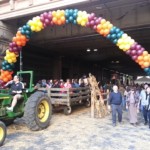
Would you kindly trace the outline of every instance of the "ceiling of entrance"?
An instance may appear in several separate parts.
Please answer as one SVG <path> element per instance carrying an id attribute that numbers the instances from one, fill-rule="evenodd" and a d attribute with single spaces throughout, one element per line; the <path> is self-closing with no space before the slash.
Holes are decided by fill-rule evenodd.
<path id="1" fill-rule="evenodd" d="M 36 51 L 31 51 L 36 54 L 41 54 L 41 52 L 46 56 L 60 56 L 66 58 L 71 58 L 73 57 L 77 59 L 81 59 L 95 64 L 99 64 L 107 68 L 130 74 L 143 74 L 143 70 L 139 68 L 139 67 L 136 63 L 132 61 L 130 57 L 126 55 L 107 39 L 94 32 L 90 29 L 72 25 L 63 25 L 65 26 L 54 27 L 50 27 L 40 32 L 33 35 L 28 45 L 29 46 L 37 47 Z M 150 44 L 149 46 L 150 36 L 150 28 L 149 24 L 144 26 L 130 27 L 123 27 L 124 31 L 139 43 L 147 49 L 145 50 L 150 50 Z M 81 10 L 87 10 L 87 12 L 94 12 L 105 17 L 106 11 L 103 15 L 101 9 L 105 8 L 110 14 L 109 9 L 110 3 L 112 6 L 116 3 L 114 2 L 118 3 L 118 6 L 123 2 L 129 5 L 128 1 L 116 0 L 111 3 L 113 1 L 104 1 L 109 2 L 107 6 L 106 4 L 102 4 L 98 1 L 94 2 L 91 6 L 89 4 L 80 6 L 75 6 Z M 24 24 L 35 15 L 31 16 L 28 16 L 14 20 L 12 20 L 17 22 L 18 26 L 20 26 Z M 119 28 L 120 22 L 116 22 Z M 91 50 L 90 52 L 87 52 L 87 48 Z M 94 51 L 95 48 L 98 51 Z M 119 14 L 116 15 L 119 17 Z M 137 2 L 139 1 L 141 0 L 137 0 Z"/>

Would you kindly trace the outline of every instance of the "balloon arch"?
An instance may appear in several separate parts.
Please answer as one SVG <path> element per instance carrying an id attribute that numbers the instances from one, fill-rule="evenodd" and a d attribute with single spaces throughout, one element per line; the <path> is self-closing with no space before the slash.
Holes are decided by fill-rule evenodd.
<path id="1" fill-rule="evenodd" d="M 1 83 L 3 83 L 7 82 L 12 79 L 13 70 L 14 68 L 14 64 L 17 60 L 18 55 L 19 57 L 19 52 L 21 51 L 23 46 L 25 46 L 34 32 L 38 32 L 42 30 L 48 26 L 60 25 L 64 25 L 66 23 L 70 23 L 80 25 L 82 26 L 91 28 L 100 34 L 108 39 L 113 43 L 119 47 L 119 49 L 123 51 L 128 55 L 137 63 L 141 66 L 147 74 L 148 75 L 150 75 L 150 55 L 141 45 L 136 42 L 119 28 L 115 26 L 108 21 L 101 17 L 96 17 L 94 13 L 89 14 L 85 11 L 81 11 L 76 9 L 68 9 L 64 10 L 61 10 L 46 12 L 43 13 L 39 16 L 34 17 L 30 20 L 24 25 L 17 30 L 16 36 L 12 38 L 12 42 L 10 44 L 9 42 L 9 47 L 6 51 L 6 55 L 2 63 L 2 68 L 0 71 L 1 72 L 0 79 Z"/>

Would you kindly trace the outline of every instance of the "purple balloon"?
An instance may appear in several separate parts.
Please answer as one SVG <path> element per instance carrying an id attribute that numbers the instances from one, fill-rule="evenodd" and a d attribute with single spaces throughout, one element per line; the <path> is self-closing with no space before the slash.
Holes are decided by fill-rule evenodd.
<path id="1" fill-rule="evenodd" d="M 142 52 L 145 51 L 145 48 L 142 47 L 141 50 Z"/>
<path id="2" fill-rule="evenodd" d="M 98 18 L 97 18 L 95 22 L 97 26 L 101 21 L 103 19 L 100 17 Z"/>
<path id="3" fill-rule="evenodd" d="M 93 26 L 95 25 L 95 23 L 92 19 L 92 21 L 90 21 L 90 25 Z"/>
<path id="4" fill-rule="evenodd" d="M 89 22 L 90 21 L 92 20 L 92 16 L 90 14 L 88 17 Z"/>
<path id="5" fill-rule="evenodd" d="M 131 56 L 136 55 L 136 50 L 133 50 L 130 52 Z"/>
<path id="6" fill-rule="evenodd" d="M 131 51 L 129 50 L 125 52 L 127 55 L 131 55 L 130 54 Z"/>
<path id="7" fill-rule="evenodd" d="M 138 56 L 136 55 L 135 55 L 131 57 L 133 58 L 131 59 L 136 60 Z"/>
<path id="8" fill-rule="evenodd" d="M 95 15 L 94 13 L 91 13 L 91 18 L 94 19 Z"/>
<path id="9" fill-rule="evenodd" d="M 41 22 L 44 23 L 45 19 L 44 17 L 40 17 Z"/>
<path id="10" fill-rule="evenodd" d="M 94 30 L 97 30 L 97 26 L 95 24 L 93 27 Z"/>
<path id="11" fill-rule="evenodd" d="M 43 13 L 44 18 L 47 18 L 48 17 L 48 13 L 46 12 Z"/>
<path id="12" fill-rule="evenodd" d="M 52 20 L 52 16 L 53 17 L 51 12 L 49 12 L 48 17 L 51 21 Z"/>
<path id="13" fill-rule="evenodd" d="M 45 25 L 46 23 L 47 25 L 51 22 L 50 21 L 49 19 L 45 19 L 44 23 L 45 21 Z"/>
<path id="14" fill-rule="evenodd" d="M 129 48 L 132 50 L 136 49 L 136 44 L 135 43 Z"/>
<path id="15" fill-rule="evenodd" d="M 90 22 L 87 22 L 86 26 L 89 27 L 90 27 Z"/>
<path id="16" fill-rule="evenodd" d="M 141 45 L 137 44 L 139 45 L 136 45 L 136 50 L 140 50 L 142 48 Z"/>
<path id="17" fill-rule="evenodd" d="M 143 52 L 143 50 L 139 49 L 141 50 L 137 50 L 137 55 L 141 55 Z"/>

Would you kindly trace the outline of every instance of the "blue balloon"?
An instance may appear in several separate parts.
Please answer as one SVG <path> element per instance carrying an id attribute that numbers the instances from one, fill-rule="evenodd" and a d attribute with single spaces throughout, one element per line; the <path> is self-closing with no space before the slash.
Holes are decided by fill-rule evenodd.
<path id="1" fill-rule="evenodd" d="M 116 39 L 117 35 L 116 34 L 112 34 L 111 37 L 112 39 Z"/>
<path id="2" fill-rule="evenodd" d="M 111 34 L 108 34 L 106 37 L 106 38 L 111 39 Z"/>
<path id="3" fill-rule="evenodd" d="M 149 68 L 144 68 L 144 71 L 147 72 L 149 71 Z"/>
<path id="4" fill-rule="evenodd" d="M 72 22 L 73 21 L 73 17 L 71 15 L 69 18 L 69 22 Z"/>
<path id="5" fill-rule="evenodd" d="M 74 12 L 77 13 L 78 13 L 78 9 L 74 9 Z"/>
<path id="6" fill-rule="evenodd" d="M 73 24 L 77 24 L 77 21 L 75 20 L 73 20 Z"/>
<path id="7" fill-rule="evenodd" d="M 115 32 L 118 33 L 120 32 L 120 29 L 118 28 L 116 28 Z"/>
<path id="8" fill-rule="evenodd" d="M 111 28 L 110 32 L 111 34 L 115 33 L 116 27 L 115 26 Z"/>
<path id="9" fill-rule="evenodd" d="M 78 18 L 77 17 L 77 13 L 74 12 L 73 15 L 74 19 Z"/>
<path id="10" fill-rule="evenodd" d="M 117 44 L 118 39 L 114 39 L 113 42 L 115 44 Z"/>
<path id="11" fill-rule="evenodd" d="M 66 20 L 66 23 L 69 23 L 69 20 Z"/>
<path id="12" fill-rule="evenodd" d="M 70 9 L 69 11 L 69 15 L 73 15 L 74 12 L 73 9 Z"/>

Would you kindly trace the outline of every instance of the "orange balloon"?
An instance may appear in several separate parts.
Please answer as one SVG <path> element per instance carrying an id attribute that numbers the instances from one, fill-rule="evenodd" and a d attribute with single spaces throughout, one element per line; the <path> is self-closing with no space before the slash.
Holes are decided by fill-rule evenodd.
<path id="1" fill-rule="evenodd" d="M 60 25 L 62 24 L 61 20 L 57 20 L 57 24 Z"/>
<path id="2" fill-rule="evenodd" d="M 107 28 L 107 24 L 106 23 L 102 25 L 102 28 L 105 29 Z"/>
<path id="3" fill-rule="evenodd" d="M 114 26 L 111 24 L 110 24 L 108 25 L 108 29 L 110 29 Z"/>
<path id="4" fill-rule="evenodd" d="M 147 51 L 143 51 L 143 56 L 149 55 L 148 54 L 148 52 Z"/>
<path id="5" fill-rule="evenodd" d="M 26 37 L 22 35 L 21 34 L 20 38 L 22 41 L 26 41 Z"/>
<path id="6" fill-rule="evenodd" d="M 104 35 L 108 35 L 109 33 L 109 29 L 105 29 L 104 31 Z"/>
<path id="7" fill-rule="evenodd" d="M 21 41 L 18 41 L 15 43 L 19 46 L 21 46 Z"/>
<path id="8" fill-rule="evenodd" d="M 10 74 L 10 72 L 9 71 L 5 71 L 2 73 L 6 76 Z"/>
<path id="9" fill-rule="evenodd" d="M 139 65 L 143 65 L 144 62 L 143 61 L 139 61 Z"/>
<path id="10" fill-rule="evenodd" d="M 138 62 L 139 61 L 143 60 L 143 56 L 138 56 L 137 60 L 138 58 Z"/>
<path id="11" fill-rule="evenodd" d="M 7 78 L 10 80 L 12 79 L 12 75 L 10 74 L 6 76 L 8 77 Z"/>
<path id="12" fill-rule="evenodd" d="M 150 63 L 148 62 L 144 62 L 143 65 L 145 68 L 146 68 L 150 66 Z"/>
<path id="13" fill-rule="evenodd" d="M 99 31 L 103 28 L 102 27 L 101 24 L 97 25 L 97 31 Z"/>
<path id="14" fill-rule="evenodd" d="M 53 11 L 52 14 L 54 18 L 56 15 L 56 11 Z"/>
<path id="15" fill-rule="evenodd" d="M 100 33 L 102 36 L 104 34 L 104 30 L 100 30 L 99 34 Z"/>
<path id="16" fill-rule="evenodd" d="M 22 35 L 20 31 L 17 31 L 16 37 L 17 36 L 21 36 Z"/>
<path id="17" fill-rule="evenodd" d="M 64 24 L 65 20 L 65 17 L 63 16 L 61 16 L 61 20 Z"/>
<path id="18" fill-rule="evenodd" d="M 17 38 L 15 37 L 13 37 L 12 41 L 15 42 L 17 41 Z"/>
<path id="19" fill-rule="evenodd" d="M 4 78 L 3 79 L 4 82 L 8 82 L 10 80 L 6 77 Z"/>
<path id="20" fill-rule="evenodd" d="M 147 55 L 143 57 L 144 62 L 145 61 L 149 61 L 150 58 L 149 55 Z"/>
<path id="21" fill-rule="evenodd" d="M 102 25 L 106 23 L 106 20 L 104 19 L 102 19 L 101 22 Z"/>
<path id="22" fill-rule="evenodd" d="M 52 20 L 56 25 L 57 21 L 57 18 L 55 17 L 54 16 Z"/>

